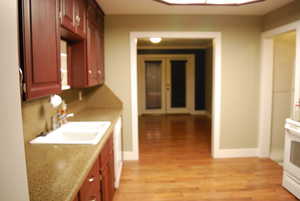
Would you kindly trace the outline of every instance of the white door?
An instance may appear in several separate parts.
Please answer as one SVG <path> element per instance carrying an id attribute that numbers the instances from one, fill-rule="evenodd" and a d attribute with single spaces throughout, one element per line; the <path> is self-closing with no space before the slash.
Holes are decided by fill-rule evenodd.
<path id="1" fill-rule="evenodd" d="M 141 57 L 139 61 L 139 85 L 140 96 L 139 94 L 140 102 L 140 114 L 153 114 L 176 113 L 188 113 L 194 109 L 194 73 L 194 57 L 189 55 L 165 55 L 161 56 L 147 55 Z"/>

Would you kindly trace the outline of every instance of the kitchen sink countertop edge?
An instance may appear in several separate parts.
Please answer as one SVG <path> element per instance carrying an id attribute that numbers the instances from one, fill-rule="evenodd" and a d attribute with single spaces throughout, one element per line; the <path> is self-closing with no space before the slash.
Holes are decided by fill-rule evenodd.
<path id="1" fill-rule="evenodd" d="M 30 196 L 30 201 L 73 201 L 85 179 L 100 153 L 103 146 L 109 138 L 118 119 L 121 115 L 123 109 L 107 109 L 89 108 L 77 113 L 74 118 L 70 119 L 70 121 L 110 121 L 111 123 L 104 136 L 97 145 L 67 145 L 43 144 L 29 144 L 29 141 L 25 145 L 26 157 L 28 181 Z"/>

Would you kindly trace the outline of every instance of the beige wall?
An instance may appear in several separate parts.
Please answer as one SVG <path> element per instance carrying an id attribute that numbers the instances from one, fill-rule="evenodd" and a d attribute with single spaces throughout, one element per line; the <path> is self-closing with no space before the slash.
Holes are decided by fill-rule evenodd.
<path id="1" fill-rule="evenodd" d="M 18 53 L 18 44 L 17 1 L 7 0 L 0 0 L 0 7 L 1 31 L 0 45 L 1 43 L 0 54 L 0 88 L 1 94 L 0 109 L 1 113 L 0 120 L 1 135 L 0 148 L 1 159 L 0 172 L 0 201 L 29 201 L 25 161 L 25 157 L 23 140 L 22 129 L 20 91 L 18 84 L 19 83 L 18 68 L 19 64 Z"/>
<path id="2" fill-rule="evenodd" d="M 191 15 L 187 16 L 163 16 L 159 15 L 151 16 L 111 16 L 107 15 L 105 25 L 105 35 L 106 39 L 105 43 L 106 79 L 108 85 L 124 103 L 124 138 L 126 151 L 132 151 L 131 107 L 130 74 L 130 50 L 129 33 L 136 31 L 199 31 L 222 32 L 222 97 L 221 148 L 252 148 L 257 147 L 258 111 L 258 98 L 260 35 L 262 28 L 262 21 L 261 17 L 240 16 L 195 16 Z"/>
<path id="3" fill-rule="evenodd" d="M 51 129 L 51 117 L 56 113 L 56 109 L 51 106 L 49 101 L 49 97 L 42 98 L 30 101 L 22 101 L 22 113 L 23 121 L 24 139 L 25 143 L 26 143 L 34 138 L 42 132 L 46 131 Z M 62 93 L 61 95 L 68 105 L 68 112 L 76 112 L 81 110 L 85 108 L 87 103 L 86 92 L 84 93 L 82 101 L 78 101 L 78 90 L 69 90 Z"/>
<path id="4" fill-rule="evenodd" d="M 205 67 L 205 109 L 211 116 L 212 112 L 212 90 L 213 74 L 213 49 L 214 48 L 210 47 L 206 49 Z"/>
<path id="5" fill-rule="evenodd" d="M 290 23 L 294 21 L 300 20 L 300 1 L 298 0 L 296 0 L 291 3 L 285 6 L 271 12 L 264 16 L 264 31 L 269 30 L 274 28 L 280 26 Z"/>
<path id="6" fill-rule="evenodd" d="M 296 41 L 296 36 L 294 32 L 279 36 L 274 39 L 274 67 L 273 92 L 272 127 L 271 150 L 271 159 L 278 161 L 283 161 L 284 141 L 284 137 L 285 133 L 284 128 L 285 119 L 291 116 L 291 108 L 293 93 L 294 92 L 293 85 L 293 80 L 295 59 Z"/>

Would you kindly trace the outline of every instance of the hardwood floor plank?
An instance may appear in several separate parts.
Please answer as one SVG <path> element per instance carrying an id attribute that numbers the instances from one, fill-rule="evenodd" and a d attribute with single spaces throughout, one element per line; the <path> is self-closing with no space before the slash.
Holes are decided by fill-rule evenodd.
<path id="1" fill-rule="evenodd" d="M 212 159 L 210 150 L 211 142 L 211 135 L 210 131 L 211 127 L 210 119 L 203 116 L 179 115 L 150 115 L 140 117 L 140 161 L 134 162 L 125 162 L 121 179 L 121 185 L 115 196 L 114 201 L 296 201 L 296 198 L 281 186 L 282 174 L 282 167 L 268 159 L 252 158 L 216 159 Z"/>

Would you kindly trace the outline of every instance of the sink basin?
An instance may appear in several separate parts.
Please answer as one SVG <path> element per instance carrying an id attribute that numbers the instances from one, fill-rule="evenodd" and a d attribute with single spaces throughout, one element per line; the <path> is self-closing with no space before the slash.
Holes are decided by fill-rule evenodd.
<path id="1" fill-rule="evenodd" d="M 97 122 L 70 122 L 63 125 L 59 128 L 49 133 L 45 136 L 40 136 L 29 142 L 32 144 L 96 144 L 100 141 L 111 124 L 111 122 L 107 121 L 101 121 Z"/>

